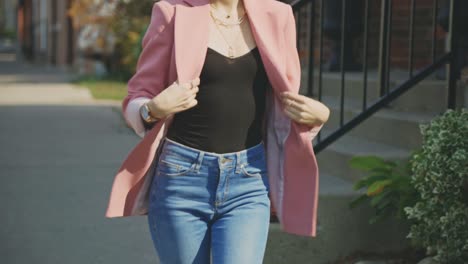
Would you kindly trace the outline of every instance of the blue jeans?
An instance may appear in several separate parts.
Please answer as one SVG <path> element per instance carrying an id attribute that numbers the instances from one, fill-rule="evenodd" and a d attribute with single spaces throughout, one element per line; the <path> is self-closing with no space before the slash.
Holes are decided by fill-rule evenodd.
<path id="1" fill-rule="evenodd" d="M 269 188 L 267 173 L 265 149 L 263 141 L 256 145 L 241 151 L 221 154 L 199 150 L 163 137 L 161 142 L 162 146 L 151 185 L 148 218 L 150 233 L 161 264 L 206 264 L 210 263 L 221 264 L 261 264 L 264 256 L 269 228 L 270 209 Z"/>

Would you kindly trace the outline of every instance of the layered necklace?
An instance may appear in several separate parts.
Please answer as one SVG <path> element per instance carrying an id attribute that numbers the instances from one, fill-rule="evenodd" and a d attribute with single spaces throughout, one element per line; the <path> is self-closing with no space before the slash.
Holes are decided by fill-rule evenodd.
<path id="1" fill-rule="evenodd" d="M 233 22 L 228 22 L 221 18 L 217 17 L 213 11 L 213 9 L 220 11 L 217 8 L 210 3 L 210 6 L 214 8 L 210 9 L 210 15 L 214 21 L 216 27 L 227 44 L 229 48 L 228 51 L 228 55 L 230 58 L 234 58 L 234 51 L 233 47 L 223 34 L 220 28 L 220 26 L 222 26 L 230 28 L 234 26 L 240 25 L 244 20 L 245 16 L 246 18 L 246 14 L 244 11 L 244 14 L 235 21 Z M 225 18 L 227 19 L 231 18 L 232 14 L 232 9 L 230 13 L 222 12 L 226 14 Z M 236 40 L 238 35 L 243 31 L 241 30 L 240 30 L 235 39 Z"/>

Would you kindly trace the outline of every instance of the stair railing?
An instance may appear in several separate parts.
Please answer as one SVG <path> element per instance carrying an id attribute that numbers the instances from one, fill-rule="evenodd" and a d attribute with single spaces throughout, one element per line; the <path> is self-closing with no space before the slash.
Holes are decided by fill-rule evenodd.
<path id="1" fill-rule="evenodd" d="M 439 0 L 433 0 L 432 19 L 431 63 L 421 69 L 414 70 L 414 54 L 416 0 L 409 0 L 410 15 L 409 22 L 409 31 L 408 78 L 394 88 L 390 90 L 390 63 L 392 30 L 393 0 L 382 0 L 378 1 L 364 0 L 364 15 L 362 71 L 363 77 L 362 109 L 360 113 L 345 123 L 344 118 L 345 80 L 344 59 L 346 55 L 345 45 L 349 45 L 349 41 L 345 36 L 345 23 L 347 14 L 346 9 L 354 0 L 341 0 L 341 48 L 340 75 L 341 81 L 339 115 L 339 128 L 322 139 L 321 132 L 316 136 L 317 144 L 313 145 L 316 153 L 322 150 L 375 113 L 427 78 L 442 66 L 448 65 L 447 92 L 447 108 L 454 109 L 456 104 L 456 84 L 460 70 L 457 66 L 457 30 L 453 30 L 456 12 L 454 12 L 459 4 L 458 0 L 450 0 L 450 12 L 448 37 L 449 41 L 449 49 L 437 58 L 437 43 L 436 35 Z M 314 92 L 314 77 L 317 70 L 317 100 L 322 101 L 324 38 L 324 8 L 329 0 L 295 0 L 290 2 L 293 9 L 297 25 L 297 45 L 299 50 L 303 38 L 301 34 L 304 19 L 308 19 L 310 34 L 307 50 L 308 58 L 307 96 L 312 96 Z M 371 15 L 371 4 L 380 3 L 380 33 L 378 57 L 378 81 L 380 96 L 373 104 L 367 105 L 368 84 L 367 86 L 369 69 L 368 60 L 370 27 L 369 22 Z M 315 43 L 318 43 L 318 67 L 315 71 L 314 58 Z M 314 25 L 316 16 L 319 21 L 318 29 Z M 318 40 L 314 41 L 317 29 Z"/>

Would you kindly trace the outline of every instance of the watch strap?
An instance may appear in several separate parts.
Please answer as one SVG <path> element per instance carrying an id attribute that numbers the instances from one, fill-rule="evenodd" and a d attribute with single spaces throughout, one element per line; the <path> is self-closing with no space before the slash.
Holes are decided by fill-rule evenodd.
<path id="1" fill-rule="evenodd" d="M 150 115 L 150 111 L 148 106 L 147 103 L 144 103 L 140 108 L 140 118 L 146 128 L 150 128 L 154 126 L 154 124 L 158 122 L 161 119 L 153 117 Z"/>
<path id="2" fill-rule="evenodd" d="M 155 122 L 151 122 L 151 123 L 146 122 L 146 121 L 140 114 L 140 119 L 142 120 L 144 128 L 147 130 L 149 130 L 153 128 L 154 126 L 159 120 Z"/>

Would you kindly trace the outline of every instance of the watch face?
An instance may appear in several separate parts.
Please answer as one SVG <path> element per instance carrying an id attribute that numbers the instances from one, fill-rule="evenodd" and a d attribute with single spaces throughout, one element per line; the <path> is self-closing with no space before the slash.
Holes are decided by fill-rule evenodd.
<path id="1" fill-rule="evenodd" d="M 143 105 L 140 109 L 140 113 L 143 119 L 147 121 L 148 121 L 149 114 L 148 113 L 147 109 L 145 105 Z"/>
<path id="2" fill-rule="evenodd" d="M 158 120 L 154 118 L 149 114 L 149 110 L 147 106 L 148 105 L 143 105 L 141 108 L 141 112 L 140 110 L 143 119 L 147 122 L 153 122 Z"/>

